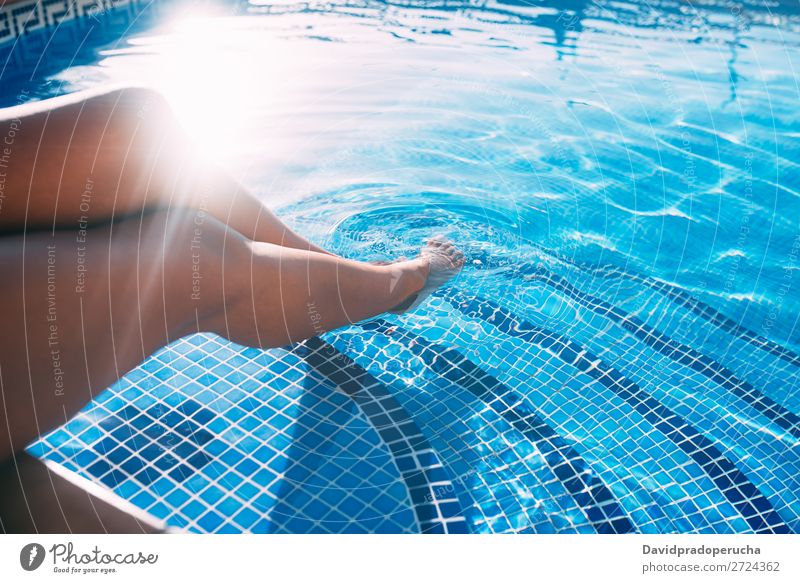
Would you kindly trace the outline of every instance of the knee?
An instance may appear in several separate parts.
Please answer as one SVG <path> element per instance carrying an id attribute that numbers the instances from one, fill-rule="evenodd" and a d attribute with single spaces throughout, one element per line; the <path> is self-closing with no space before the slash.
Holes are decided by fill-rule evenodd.
<path id="1" fill-rule="evenodd" d="M 203 330 L 218 332 L 216 322 L 225 311 L 226 303 L 240 304 L 241 287 L 235 284 L 247 270 L 246 245 L 243 237 L 200 209 L 176 208 L 147 214 L 140 220 L 136 218 L 126 219 L 115 226 L 112 262 L 117 265 L 135 265 L 140 297 L 153 310 L 164 309 L 172 336 L 182 335 L 196 330 L 199 323 Z"/>
<path id="2" fill-rule="evenodd" d="M 150 119 L 158 119 L 172 115 L 172 110 L 166 98 L 157 90 L 144 86 L 126 86 L 109 90 L 103 98 L 118 111 L 128 117 L 142 121 Z"/>
<path id="3" fill-rule="evenodd" d="M 163 277 L 165 297 L 165 312 L 176 315 L 172 329 L 175 335 L 184 335 L 196 331 L 213 332 L 242 345 L 264 348 L 282 347 L 291 342 L 284 322 L 282 298 L 278 290 L 281 265 L 280 255 L 271 251 L 271 247 L 254 251 L 253 244 L 237 232 L 198 209 L 182 209 L 156 213 L 147 228 L 159 233 L 151 242 L 163 249 Z"/>
<path id="4" fill-rule="evenodd" d="M 100 103 L 99 109 L 107 112 L 107 126 L 104 130 L 105 135 L 113 137 L 119 136 L 129 141 L 127 148 L 141 156 L 149 153 L 152 157 L 157 151 L 173 153 L 178 149 L 175 139 L 181 135 L 173 111 L 166 98 L 157 90 L 142 86 L 127 86 L 109 90 L 97 99 Z M 162 147 L 158 145 L 167 137 L 170 141 Z"/>
<path id="5" fill-rule="evenodd" d="M 120 90 L 122 99 L 129 103 L 138 120 L 145 122 L 150 122 L 159 124 L 167 120 L 171 120 L 174 116 L 173 111 L 166 98 L 161 93 L 154 89 L 142 86 L 126 87 Z"/>
<path id="6" fill-rule="evenodd" d="M 245 271 L 247 252 L 245 240 L 238 232 L 229 228 L 202 208 L 190 208 L 182 207 L 155 212 L 149 222 L 159 235 L 154 238 L 162 247 L 166 276 L 185 274 L 196 275 L 202 271 L 202 278 L 217 282 L 221 281 L 226 273 L 230 276 Z"/>
<path id="7" fill-rule="evenodd" d="M 212 331 L 224 336 L 235 343 L 247 346 L 264 349 L 284 347 L 291 342 L 288 328 L 286 304 L 294 302 L 294 297 L 286 297 L 287 288 L 281 284 L 281 252 L 268 244 L 255 243 L 242 239 L 241 246 L 237 245 L 235 252 L 226 255 L 224 263 L 224 287 L 223 291 L 224 321 L 217 320 Z M 301 294 L 301 290 L 294 290 L 293 295 Z"/>

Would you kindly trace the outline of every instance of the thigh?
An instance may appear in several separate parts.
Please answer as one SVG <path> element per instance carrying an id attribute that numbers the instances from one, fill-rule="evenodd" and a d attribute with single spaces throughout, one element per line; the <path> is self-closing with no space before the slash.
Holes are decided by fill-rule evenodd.
<path id="1" fill-rule="evenodd" d="M 0 531 L 8 534 L 39 533 L 156 533 L 163 531 L 163 526 L 155 519 L 106 490 L 55 465 L 48 465 L 25 453 L 19 453 L 12 459 L 0 464 Z"/>
<path id="2" fill-rule="evenodd" d="M 209 220 L 201 234 L 205 254 L 192 246 L 198 229 L 190 214 L 164 212 L 84 231 L 61 231 L 0 238 L 0 319 L 4 327 L 0 342 L 0 461 L 25 447 L 31 440 L 65 422 L 91 399 L 157 349 L 191 330 L 195 314 L 191 299 L 195 262 L 202 267 L 203 301 L 220 305 L 215 289 L 219 287 L 215 273 L 220 261 L 213 250 L 223 245 L 218 231 Z"/>
<path id="3" fill-rule="evenodd" d="M 0 155 L 3 165 L 2 187 L 4 196 L 0 208 L 0 230 L 13 231 L 35 228 L 74 227 L 80 222 L 99 224 L 113 215 L 125 215 L 146 205 L 147 191 L 155 179 L 154 165 L 160 160 L 167 164 L 174 159 L 166 154 L 182 150 L 173 143 L 178 135 L 168 105 L 158 93 L 144 88 L 131 87 L 79 93 L 0 111 Z M 163 192 L 165 185 L 159 182 L 158 191 Z M 130 205 L 130 199 L 136 199 L 137 205 Z"/>

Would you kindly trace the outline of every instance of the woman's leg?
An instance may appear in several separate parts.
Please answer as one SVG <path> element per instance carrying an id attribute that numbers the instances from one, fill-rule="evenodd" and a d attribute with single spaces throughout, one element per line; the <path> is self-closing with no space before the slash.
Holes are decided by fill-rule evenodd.
<path id="1" fill-rule="evenodd" d="M 186 207 L 203 209 L 218 220 L 251 239 L 290 247 L 327 253 L 288 228 L 269 209 L 228 174 L 197 154 L 177 123 L 170 107 L 159 93 L 145 88 L 131 87 L 73 94 L 0 111 L 0 153 L 4 197 L 0 204 L 0 230 L 75 228 L 108 222 L 113 219 L 141 213 L 143 209 Z"/>
<path id="2" fill-rule="evenodd" d="M 83 232 L 62 231 L 7 237 L 0 244 L 0 267 L 5 275 L 0 281 L 0 319 L 5 325 L 0 341 L 0 460 L 6 459 L 33 440 L 66 421 L 96 395 L 160 347 L 192 331 L 212 331 L 245 345 L 276 348 L 389 310 L 417 292 L 425 283 L 429 267 L 424 258 L 380 267 L 316 253 L 251 241 L 200 211 L 156 212 Z M 460 255 L 452 250 L 453 264 L 460 266 Z"/>
<path id="3" fill-rule="evenodd" d="M 145 89 L 124 89 L 88 96 L 74 96 L 0 112 L 0 134 L 11 138 L 11 145 L 0 149 L 4 186 L 0 207 L 0 231 L 24 233 L 0 239 L 0 298 L 4 335 L 0 336 L 0 483 L 5 502 L 0 506 L 0 521 L 13 523 L 12 530 L 65 531 L 64 525 L 75 531 L 138 531 L 142 528 L 136 520 L 63 480 L 21 451 L 29 442 L 66 421 L 87 402 L 156 349 L 191 331 L 212 331 L 244 344 L 267 347 L 284 345 L 397 307 L 423 286 L 431 263 L 423 258 L 384 266 L 362 264 L 335 258 L 291 231 L 257 200 L 224 173 L 199 161 L 191 154 L 161 97 Z M 40 518 L 22 511 L 25 495 L 34 491 Z M 451 248 L 452 265 L 459 267 L 463 259 Z M 109 226 L 109 219 L 129 218 Z M 62 518 L 49 519 L 57 508 Z"/>
<path id="4" fill-rule="evenodd" d="M 12 534 L 31 533 L 156 533 L 164 531 L 165 525 L 107 490 L 62 468 L 36 459 L 25 453 L 17 453 L 14 458 L 0 464 L 0 533 Z"/>

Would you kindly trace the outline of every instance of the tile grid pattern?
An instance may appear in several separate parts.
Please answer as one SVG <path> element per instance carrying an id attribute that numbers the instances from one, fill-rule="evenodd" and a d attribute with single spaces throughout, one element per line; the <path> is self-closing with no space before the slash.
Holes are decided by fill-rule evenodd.
<path id="1" fill-rule="evenodd" d="M 309 372 L 303 360 L 288 352 L 243 349 L 211 336 L 195 335 L 163 349 L 97 399 L 81 414 L 31 447 L 31 452 L 83 473 L 170 524 L 200 532 L 298 532 L 411 532 L 419 528 L 408 506 L 408 491 L 395 483 L 400 479 L 392 454 L 352 400 Z M 306 461 L 301 452 L 291 452 L 298 442 L 306 449 L 323 445 L 325 466 L 305 472 L 323 484 L 301 483 L 290 496 L 286 487 Z M 370 477 L 387 486 L 376 489 Z"/>
<path id="2" fill-rule="evenodd" d="M 548 284 L 538 281 L 525 284 L 521 281 L 514 287 L 521 291 L 517 301 L 506 297 L 498 298 L 505 308 L 519 318 L 521 314 L 579 343 L 632 379 L 659 401 L 678 414 L 716 444 L 728 459 L 741 469 L 772 504 L 792 530 L 797 531 L 800 526 L 797 514 L 794 510 L 800 485 L 797 475 L 800 461 L 795 438 L 728 389 L 690 367 L 653 349 L 587 306 L 574 301 Z M 749 374 L 753 381 L 775 379 L 770 387 L 771 393 L 782 396 L 782 401 L 797 406 L 796 389 L 798 378 L 797 373 L 786 369 L 787 365 L 766 374 Z M 751 350 L 750 364 L 732 363 L 738 374 L 758 362 L 767 367 L 774 365 L 774 358 Z M 547 314 L 553 306 L 569 311 L 570 317 L 551 317 Z M 649 304 L 647 308 L 668 315 L 671 308 L 662 304 Z M 776 391 L 776 383 L 784 382 L 787 389 Z M 725 346 L 725 340 L 717 332 L 716 342 Z M 693 484 L 683 479 L 676 477 L 678 484 Z M 631 409 L 623 419 L 629 418 L 635 409 Z M 644 316 L 644 310 L 638 310 L 637 314 Z M 701 507 L 706 507 L 705 495 Z"/>
<path id="3" fill-rule="evenodd" d="M 616 392 L 696 461 L 708 474 L 728 500 L 739 510 L 755 532 L 787 533 L 791 531 L 769 502 L 736 466 L 723 456 L 714 444 L 681 418 L 661 404 L 638 386 L 579 345 L 554 333 L 518 319 L 493 302 L 480 298 L 471 298 L 458 293 L 445 298 L 467 315 L 487 320 L 507 334 L 519 337 L 554 352 L 563 360 Z"/>
<path id="4" fill-rule="evenodd" d="M 303 343 L 296 349 L 315 371 L 326 377 L 355 401 L 365 413 L 389 448 L 408 488 L 422 533 L 467 533 L 466 521 L 461 515 L 458 501 L 449 494 L 455 490 L 449 475 L 414 421 L 386 388 L 381 383 L 343 354 L 337 352 L 332 346 L 317 338 L 313 338 Z"/>
<path id="5" fill-rule="evenodd" d="M 54 27 L 69 21 L 88 18 L 98 18 L 105 14 L 123 7 L 144 4 L 149 4 L 154 0 L 24 0 L 17 2 L 8 3 L 0 7 L 0 45 L 11 42 L 25 34 L 49 27 Z"/>
<path id="6" fill-rule="evenodd" d="M 793 351 L 737 323 L 706 303 L 673 285 L 609 265 L 597 267 L 580 264 L 575 266 L 579 268 L 604 278 L 613 279 L 617 278 L 630 280 L 648 287 L 661 293 L 679 306 L 686 308 L 714 326 L 734 336 L 741 338 L 753 346 L 763 350 L 795 366 L 800 366 L 800 355 Z"/>
<path id="7" fill-rule="evenodd" d="M 490 301 L 472 297 L 469 311 L 453 304 L 463 315 L 491 325 L 506 335 L 544 349 L 560 362 L 567 382 L 587 376 L 611 391 L 689 459 L 691 463 L 663 480 L 673 502 L 652 490 L 653 505 L 636 507 L 630 492 L 619 491 L 623 481 L 598 470 L 599 459 L 569 445 L 562 430 L 522 405 L 514 392 L 525 387 L 501 381 L 484 363 L 483 354 L 473 358 L 405 331 L 390 334 L 411 354 L 420 357 L 436 378 L 429 388 L 439 390 L 453 384 L 487 407 L 459 436 L 461 447 L 442 438 L 462 420 L 446 414 L 436 425 L 414 401 L 393 398 L 402 387 L 379 363 L 397 364 L 394 351 L 365 352 L 338 341 L 353 331 L 330 334 L 332 344 L 350 356 L 359 356 L 361 366 L 327 346 L 308 344 L 274 358 L 276 363 L 256 379 L 273 388 L 286 381 L 284 370 L 305 391 L 331 392 L 341 389 L 349 398 L 336 409 L 358 402 L 363 424 L 371 426 L 375 448 L 383 447 L 384 467 L 355 469 L 340 490 L 353 488 L 360 477 L 369 495 L 330 496 L 310 478 L 325 473 L 326 464 L 308 462 L 309 454 L 338 427 L 309 405 L 306 420 L 315 419 L 313 441 L 287 432 L 278 448 L 286 470 L 265 481 L 252 479 L 257 469 L 236 453 L 214 454 L 216 430 L 202 425 L 203 420 L 238 433 L 252 423 L 247 411 L 261 408 L 255 393 L 242 418 L 236 408 L 229 419 L 223 406 L 213 420 L 201 419 L 199 428 L 192 425 L 194 415 L 206 416 L 202 400 L 135 406 L 123 399 L 106 409 L 109 418 L 97 423 L 117 440 L 94 448 L 100 459 L 80 451 L 81 463 L 66 462 L 97 477 L 101 482 L 146 503 L 154 514 L 167 513 L 171 523 L 200 531 L 336 532 L 341 531 L 399 532 L 422 529 L 429 532 L 499 531 L 568 532 L 582 529 L 578 512 L 592 529 L 603 532 L 650 531 L 723 531 L 790 532 L 793 518 L 781 517 L 793 507 L 791 485 L 772 492 L 769 481 L 755 482 L 738 466 L 743 462 L 723 452 L 690 422 L 621 372 L 603 362 L 604 350 L 594 354 L 568 336 L 536 327 Z M 611 320 L 638 342 L 691 369 L 731 393 L 791 433 L 798 426 L 793 413 L 736 377 L 734 372 L 621 310 L 540 266 L 522 264 L 504 272 L 522 289 L 533 280 L 551 297 L 564 296 L 598 317 Z M 128 376 L 134 387 L 153 389 L 148 374 L 168 383 L 186 377 L 214 389 L 212 393 L 228 400 L 247 384 L 247 377 L 223 377 L 242 368 L 236 359 L 253 360 L 266 353 L 238 348 L 215 338 L 207 349 L 193 352 L 186 362 L 163 365 L 149 361 Z M 511 434 L 505 426 L 519 431 L 521 439 L 497 454 L 506 467 L 485 473 L 482 437 L 466 448 L 467 439 L 480 432 L 499 434 L 507 441 Z M 712 482 L 722 500 L 683 500 L 671 491 L 705 479 Z M 150 446 L 139 433 L 172 451 L 146 461 L 140 469 L 135 457 Z M 333 472 L 345 472 L 360 461 L 344 443 Z M 429 467 L 405 453 L 411 434 L 431 457 Z M 391 406 L 375 409 L 359 401 L 363 383 L 351 381 L 369 376 L 368 388 L 380 389 L 367 398 Z M 277 404 L 262 407 L 263 422 L 281 425 L 287 411 Z M 367 340 L 366 332 L 385 333 L 391 326 L 385 322 L 362 327 L 361 343 Z M 383 415 L 406 427 L 400 439 L 379 420 Z M 252 510 L 250 526 L 235 523 L 240 509 Z M 558 505 L 567 521 L 536 511 Z M 425 468 L 451 474 L 438 482 L 427 479 Z M 231 476 L 257 484 L 239 491 Z M 329 362 L 309 362 L 325 351 L 336 356 Z M 526 354 L 511 350 L 501 360 L 512 362 Z M 532 467 L 532 452 L 545 461 L 546 469 Z M 620 358 L 640 359 L 631 346 Z M 41 453 L 56 459 L 67 447 Z M 216 471 L 214 489 L 202 481 Z M 197 501 L 200 513 L 181 508 Z M 673 507 L 669 517 L 657 502 Z M 639 505 L 648 492 L 636 490 Z M 170 407 L 187 418 L 170 417 Z M 544 383 L 564 382 L 555 374 Z M 727 503 L 741 519 L 722 509 Z M 361 513 L 362 506 L 373 510 L 371 517 Z M 702 470 L 703 476 L 693 475 L 692 465 Z M 447 499 L 437 500 L 436 491 L 446 493 Z M 719 505 L 719 519 L 713 518 L 714 505 Z M 391 492 L 389 503 L 378 494 Z M 194 483 L 188 494 L 182 483 Z M 269 490 L 270 502 L 264 503 L 265 489 Z M 446 331 L 434 325 L 435 336 Z M 581 420 L 581 410 L 569 414 Z M 531 486 L 534 475 L 541 483 Z"/>
<path id="8" fill-rule="evenodd" d="M 263 358 L 267 353 L 246 349 L 240 352 L 218 339 L 195 336 L 165 350 L 128 376 L 109 398 L 101 397 L 87 414 L 98 418 L 85 432 L 86 419 L 79 419 L 33 447 L 34 452 L 78 470 L 83 470 L 155 514 L 172 518 L 172 523 L 195 530 L 223 532 L 281 530 L 275 517 L 265 516 L 283 490 L 274 487 L 272 505 L 263 503 L 264 488 L 274 484 L 275 480 L 260 480 L 260 484 L 238 489 L 232 476 L 245 481 L 259 469 L 247 455 L 225 451 L 225 444 L 216 443 L 252 426 L 252 420 L 237 411 L 261 410 L 266 421 L 279 427 L 288 403 L 261 404 L 264 394 L 245 395 L 256 387 L 250 382 L 258 380 L 269 382 L 273 390 L 290 380 L 306 385 L 316 375 L 324 378 L 313 380 L 323 391 L 331 391 L 331 380 L 357 401 L 364 386 L 377 387 L 383 386 L 335 350 L 333 359 L 318 359 L 325 346 L 313 343 L 295 350 L 306 364 L 317 356 L 309 371 L 287 363 L 289 353 L 275 359 L 273 365 L 254 376 L 258 369 L 249 368 L 253 359 Z M 697 460 L 704 455 L 700 463 L 756 531 L 782 531 L 786 527 L 734 468 L 726 467 L 715 449 L 681 424 L 663 428 L 668 435 L 682 439 L 679 445 Z M 501 404 L 507 418 L 517 405 L 512 401 L 505 402 L 509 390 L 464 358 L 431 349 L 431 345 L 411 337 L 416 353 L 428 355 L 427 364 L 458 362 L 463 378 L 465 365 L 474 392 L 476 378 L 484 389 L 487 381 L 493 388 L 480 394 Z M 611 371 L 601 371 L 599 379 L 611 379 L 616 390 L 645 414 L 672 420 L 669 411 L 660 411 L 658 403 L 634 399 L 635 390 Z M 465 313 L 489 321 L 496 317 L 498 307 L 481 300 Z M 402 443 L 378 426 L 379 442 L 389 444 L 390 458 L 401 466 L 404 452 L 391 444 Z M 557 354 L 575 366 L 582 350 L 566 341 Z M 574 497 L 579 491 L 566 473 L 575 469 L 563 467 L 556 474 Z M 502 329 L 512 335 L 531 332 L 528 324 L 517 322 Z M 457 528 L 452 531 L 463 531 L 464 523 L 458 512 L 458 500 L 449 499 Z M 88 459 L 93 455 L 69 439 L 71 434 L 91 446 L 100 459 Z M 333 503 L 325 507 L 316 504 L 311 510 L 312 515 L 337 512 Z M 417 514 L 417 524 L 427 525 L 424 516 L 443 518 L 441 510 Z M 434 453 L 416 428 L 413 433 L 435 458 L 431 468 L 440 467 Z M 195 385 L 182 400 L 174 391 L 191 384 L 193 377 Z M 416 485 L 401 468 L 399 477 L 411 491 Z M 380 393 L 369 396 L 373 402 L 392 397 L 383 387 Z M 418 510 L 426 500 L 412 494 L 410 506 Z M 592 495 L 588 500 L 601 505 L 614 497 Z M 533 439 L 546 448 L 555 436 L 545 439 L 540 435 Z M 281 442 L 284 453 L 291 447 L 292 441 L 286 434 Z M 443 491 L 452 492 L 457 487 L 442 479 Z M 221 402 L 241 400 L 238 408 L 230 409 Z M 301 509 L 299 503 L 286 509 L 287 517 Z M 388 412 L 379 408 L 366 416 L 376 418 Z M 407 415 L 393 421 L 407 425 L 411 418 Z M 521 418 L 511 416 L 511 425 L 521 426 Z M 392 400 L 389 413 L 403 408 Z M 139 395 L 144 391 L 154 391 L 149 400 Z M 408 499 L 399 495 L 397 503 L 409 505 Z M 575 455 L 570 453 L 566 465 L 573 466 Z M 600 370 L 593 361 L 585 371 Z M 170 509 L 183 504 L 185 508 L 170 514 Z M 261 450 L 254 440 L 251 455 Z M 554 446 L 563 453 L 570 451 L 561 444 Z M 221 501 L 225 492 L 233 490 L 230 496 Z M 207 343 L 201 351 L 193 345 Z M 61 455 L 74 450 L 70 459 Z M 80 433 L 69 426 L 77 423 Z M 543 342 L 558 341 L 545 336 Z M 622 517 L 615 510 L 610 516 Z M 187 480 L 190 486 L 178 487 Z M 216 408 L 221 415 L 210 413 Z"/>
<path id="9" fill-rule="evenodd" d="M 472 531 L 485 533 L 494 532 L 596 532 L 564 486 L 525 437 L 521 435 L 493 408 L 467 391 L 437 374 L 428 375 L 430 368 L 420 369 L 416 366 L 417 357 L 404 346 L 396 342 L 387 343 L 388 336 L 368 330 L 355 328 L 337 332 L 331 342 L 348 354 L 382 381 L 413 416 L 455 478 L 453 484 Z M 390 367 L 381 365 L 389 352 L 393 355 Z M 406 370 L 405 363 L 414 370 Z"/>
<path id="10" fill-rule="evenodd" d="M 520 273 L 544 282 L 593 311 L 607 317 L 651 347 L 682 364 L 686 365 L 729 390 L 794 436 L 800 438 L 800 417 L 761 393 L 749 383 L 736 377 L 733 372 L 705 355 L 689 347 L 670 339 L 653 328 L 604 301 L 579 291 L 565 279 L 538 267 L 521 269 Z"/>
<path id="11" fill-rule="evenodd" d="M 573 268 L 576 273 L 592 276 L 596 279 L 624 279 L 658 292 L 677 306 L 686 309 L 714 327 L 790 364 L 800 367 L 800 354 L 761 335 L 736 322 L 712 306 L 674 285 L 611 265 L 592 266 L 586 263 L 577 261 L 534 243 L 528 242 L 534 254 L 539 254 L 544 260 L 551 261 Z M 471 254 L 480 261 L 476 264 L 482 269 L 505 268 L 513 265 L 513 269 L 503 273 L 516 278 L 528 275 L 547 275 L 544 271 L 544 263 L 520 263 L 515 260 L 511 261 L 501 255 L 491 255 L 485 252 Z"/>
<path id="12" fill-rule="evenodd" d="M 628 533 L 636 530 L 607 487 L 587 470 L 587 465 L 577 452 L 534 411 L 509 388 L 454 349 L 436 345 L 399 327 L 392 326 L 387 322 L 378 320 L 362 326 L 365 330 L 374 330 L 387 334 L 407 347 L 437 373 L 447 380 L 455 383 L 484 401 L 529 440 L 539 450 L 557 478 L 562 482 L 599 533 Z"/>
<path id="13" fill-rule="evenodd" d="M 458 347 L 470 359 L 488 370 L 512 390 L 535 406 L 542 416 L 588 463 L 587 470 L 604 481 L 640 531 L 649 533 L 674 532 L 750 532 L 748 525 L 696 462 L 666 437 L 625 400 L 550 352 L 515 336 L 506 334 L 486 320 L 478 319 L 463 325 L 443 330 L 426 326 L 424 322 L 409 320 L 408 327 L 419 335 L 441 344 Z M 460 314 L 446 301 L 432 301 L 429 305 L 430 317 L 460 319 Z M 545 498 L 538 502 L 545 506 L 549 501 Z"/>

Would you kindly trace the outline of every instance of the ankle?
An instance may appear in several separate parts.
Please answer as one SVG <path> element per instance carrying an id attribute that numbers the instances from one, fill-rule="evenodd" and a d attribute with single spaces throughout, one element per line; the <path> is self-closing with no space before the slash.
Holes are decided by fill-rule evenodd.
<path id="1" fill-rule="evenodd" d="M 429 263 L 423 259 L 418 258 L 413 260 L 386 266 L 390 271 L 392 275 L 391 293 L 397 301 L 401 301 L 418 292 L 423 288 L 427 280 L 429 269 Z"/>

